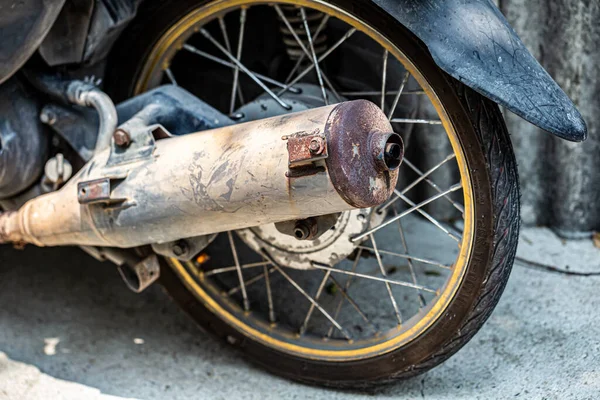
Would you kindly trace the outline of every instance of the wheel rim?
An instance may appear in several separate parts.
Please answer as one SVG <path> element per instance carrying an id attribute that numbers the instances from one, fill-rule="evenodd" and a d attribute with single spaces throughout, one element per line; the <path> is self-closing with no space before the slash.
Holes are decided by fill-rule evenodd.
<path id="1" fill-rule="evenodd" d="M 435 91 L 416 67 L 401 51 L 374 28 L 341 9 L 321 1 L 304 0 L 300 1 L 282 0 L 277 5 L 298 5 L 301 10 L 315 10 L 338 20 L 369 37 L 383 49 L 383 71 L 387 71 L 388 58 L 392 57 L 400 63 L 428 97 L 436 111 L 454 153 L 420 175 L 412 182 L 397 190 L 406 193 L 417 185 L 430 184 L 430 173 L 453 161 L 460 172 L 463 215 L 463 232 L 458 241 L 458 253 L 446 274 L 439 279 L 444 281 L 435 290 L 435 295 L 425 302 L 422 297 L 413 296 L 420 303 L 419 310 L 394 328 L 373 330 L 373 335 L 349 338 L 333 325 L 341 309 L 353 309 L 359 316 L 361 308 L 352 304 L 349 281 L 340 281 L 340 276 L 356 279 L 368 279 L 336 271 L 320 270 L 302 271 L 307 274 L 320 274 L 311 294 L 302 288 L 313 300 L 305 299 L 308 310 L 300 328 L 283 323 L 279 316 L 276 323 L 272 323 L 272 288 L 267 289 L 268 308 L 244 310 L 244 301 L 248 295 L 238 298 L 228 294 L 223 282 L 213 280 L 220 275 L 213 272 L 224 267 L 239 278 L 238 292 L 255 278 L 263 282 L 266 290 L 275 275 L 284 276 L 283 282 L 290 287 L 289 271 L 275 269 L 273 263 L 247 266 L 242 260 L 235 260 L 234 265 L 208 268 L 201 255 L 198 262 L 182 263 L 175 259 L 167 260 L 189 290 L 209 309 L 242 334 L 277 350 L 307 358 L 331 361 L 347 361 L 377 356 L 399 348 L 419 336 L 438 320 L 458 290 L 468 265 L 473 243 L 473 210 L 471 181 L 459 138 Z M 245 9 L 274 2 L 246 0 L 223 0 L 209 3 L 189 13 L 166 31 L 156 43 L 144 63 L 135 87 L 136 94 L 160 84 L 164 80 L 176 81 L 171 66 L 173 59 L 191 37 L 202 34 L 202 28 L 217 21 L 222 28 L 219 17 L 235 13 L 247 15 Z M 404 252 L 380 248 L 377 244 L 377 233 L 385 233 L 381 230 L 374 233 L 369 247 L 365 241 L 354 255 L 359 264 L 348 266 L 343 270 L 389 280 L 378 282 L 382 295 L 387 296 L 395 317 L 399 315 L 398 294 L 387 288 L 391 285 L 383 260 L 385 256 L 398 257 Z M 320 301 L 332 281 L 335 292 L 335 299 L 328 312 L 326 335 L 312 335 L 305 322 L 316 315 L 324 315 Z M 404 286 L 405 291 L 417 291 L 420 296 L 425 288 L 416 277 L 419 266 L 434 265 L 426 256 L 400 257 L 407 260 L 411 279 L 405 282 L 421 288 Z M 402 84 L 392 95 L 391 113 L 395 126 L 412 121 L 415 125 L 429 120 L 393 115 L 404 88 Z M 363 252 L 375 250 L 375 270 L 364 272 L 361 266 Z M 382 103 L 385 107 L 390 91 L 386 86 L 386 73 L 382 73 Z M 403 245 L 407 244 L 403 219 L 398 219 L 398 232 Z M 234 253 L 239 244 L 231 233 L 227 233 L 226 239 Z M 243 276 L 254 267 L 263 271 L 262 275 L 254 275 L 249 279 Z M 328 90 L 323 78 L 327 79 L 324 71 L 318 71 L 323 75 L 316 77 L 320 87 Z M 310 60 L 314 46 L 307 40 L 304 47 L 310 52 L 305 58 Z M 438 183 L 437 198 L 449 198 L 438 194 L 446 192 L 446 186 Z M 444 225 L 430 216 L 436 229 L 449 229 Z M 234 56 L 235 45 L 227 44 L 228 48 Z M 316 33 L 309 26 L 307 38 Z M 238 93 L 234 88 L 230 96 L 235 99 Z M 401 215 L 407 212 L 407 208 L 394 212 Z M 383 207 L 389 211 L 393 207 L 386 202 Z M 307 12 L 299 16 L 304 23 Z M 449 230 L 448 241 L 454 234 Z M 385 222 L 394 217 L 386 216 Z M 369 325 L 362 316 L 365 325 Z"/>

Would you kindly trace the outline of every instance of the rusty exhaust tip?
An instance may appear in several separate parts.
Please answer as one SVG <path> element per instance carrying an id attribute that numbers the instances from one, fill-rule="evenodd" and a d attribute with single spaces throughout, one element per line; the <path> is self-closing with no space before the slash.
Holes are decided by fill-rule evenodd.
<path id="1" fill-rule="evenodd" d="M 338 104 L 329 116 L 326 126 L 326 135 L 328 139 L 328 150 L 329 154 L 326 160 L 328 170 L 332 183 L 339 194 L 348 204 L 358 208 L 367 208 L 379 205 L 386 201 L 392 194 L 398 180 L 398 168 L 402 161 L 404 150 L 403 142 L 400 136 L 394 133 L 387 117 L 378 106 L 368 100 L 355 100 Z"/>
<path id="2" fill-rule="evenodd" d="M 403 159 L 404 149 L 403 142 L 400 136 L 395 133 L 371 133 L 371 147 L 375 163 L 382 171 L 393 171 L 398 169 Z"/>

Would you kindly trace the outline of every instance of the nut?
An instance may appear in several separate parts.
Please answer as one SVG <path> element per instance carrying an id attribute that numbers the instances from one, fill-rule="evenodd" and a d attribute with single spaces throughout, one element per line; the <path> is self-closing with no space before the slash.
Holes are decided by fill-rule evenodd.
<path id="1" fill-rule="evenodd" d="M 174 244 L 172 248 L 173 254 L 177 255 L 175 256 L 181 256 L 188 252 L 188 247 L 187 243 L 183 240 L 179 240 Z"/>
<path id="2" fill-rule="evenodd" d="M 131 143 L 131 139 L 128 133 L 122 129 L 118 129 L 114 132 L 113 137 L 115 144 L 119 147 L 127 147 Z"/>
<path id="3" fill-rule="evenodd" d="M 311 154 L 313 154 L 317 155 L 322 153 L 324 148 L 323 144 L 323 139 L 319 137 L 315 137 L 310 141 L 309 146 L 309 150 Z"/>
<path id="4" fill-rule="evenodd" d="M 54 112 L 50 110 L 45 108 L 46 109 L 43 109 L 40 115 L 40 119 L 42 123 L 49 125 L 53 125 L 56 121 L 57 118 L 55 113 Z"/>
<path id="5" fill-rule="evenodd" d="M 294 235 L 297 240 L 307 240 L 311 239 L 316 236 L 318 228 L 315 218 L 307 218 L 309 219 L 300 220 L 296 221 L 294 228 Z"/>

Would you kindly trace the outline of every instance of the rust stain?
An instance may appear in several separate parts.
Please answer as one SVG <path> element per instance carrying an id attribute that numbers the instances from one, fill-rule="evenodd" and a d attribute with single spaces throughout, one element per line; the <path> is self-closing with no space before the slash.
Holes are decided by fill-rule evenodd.
<path id="1" fill-rule="evenodd" d="M 292 168 L 314 162 L 314 161 L 327 158 L 328 155 L 327 144 L 326 140 L 318 128 L 311 132 L 306 132 L 302 131 L 283 137 L 282 139 L 287 140 L 287 146 L 289 161 L 289 167 Z M 316 149 L 314 146 L 315 141 L 317 144 Z"/>

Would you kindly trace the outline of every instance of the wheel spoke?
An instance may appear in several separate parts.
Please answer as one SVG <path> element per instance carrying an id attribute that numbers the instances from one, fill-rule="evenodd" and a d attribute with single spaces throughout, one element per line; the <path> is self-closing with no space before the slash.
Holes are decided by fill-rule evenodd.
<path id="1" fill-rule="evenodd" d="M 242 293 L 244 310 L 248 312 L 250 308 L 248 299 L 244 280 L 241 266 L 239 260 L 233 237 L 231 231 L 227 231 L 229 241 L 237 271 L 238 277 L 240 284 Z"/>
<path id="2" fill-rule="evenodd" d="M 339 273 L 352 276 L 369 280 L 384 282 L 400 286 L 407 287 L 420 290 L 431 293 L 437 293 L 437 291 L 426 287 L 421 285 L 416 285 L 410 282 L 398 281 L 387 278 L 383 278 L 345 270 L 333 268 L 329 266 L 315 262 L 310 263 L 314 268 L 324 270 L 329 270 L 332 272 Z"/>
<path id="3" fill-rule="evenodd" d="M 265 278 L 265 274 L 261 273 L 260 274 L 251 278 L 246 281 L 245 282 L 245 288 L 247 288 L 260 281 Z M 243 286 L 239 285 L 227 291 L 227 295 L 231 296 L 232 295 L 240 291 L 242 287 Z M 271 268 L 268 270 L 268 274 L 273 274 L 271 273 L 275 272 L 275 268 Z"/>
<path id="4" fill-rule="evenodd" d="M 385 97 L 387 74 L 387 70 L 388 56 L 389 54 L 387 49 L 384 49 L 383 56 L 382 76 L 381 93 L 381 97 L 380 106 L 381 110 L 385 113 Z"/>
<path id="5" fill-rule="evenodd" d="M 169 80 L 174 86 L 178 86 L 177 82 L 171 69 L 166 67 L 165 72 Z"/>
<path id="6" fill-rule="evenodd" d="M 442 263 L 435 261 L 407 254 L 403 254 L 395 252 L 379 249 L 379 253 L 398 257 L 406 259 L 409 259 L 423 263 L 437 266 L 441 268 L 450 270 L 451 268 L 450 266 L 442 264 Z M 373 248 L 366 246 L 361 245 L 357 247 L 362 250 L 366 250 L 374 252 Z"/>
<path id="7" fill-rule="evenodd" d="M 301 54 L 296 63 L 288 75 L 285 81 L 286 85 L 289 82 L 300 67 L 306 56 L 306 54 Z M 323 30 L 330 18 L 330 15 L 324 15 L 324 16 L 313 37 L 313 41 L 316 42 L 322 30 Z"/>
<path id="8" fill-rule="evenodd" d="M 396 301 L 393 295 L 390 284 L 389 282 L 385 282 L 386 288 L 396 316 L 398 322 L 398 326 L 402 324 L 402 317 L 397 305 Z M 387 275 L 381 259 L 381 256 L 378 250 L 376 242 L 373 234 L 370 234 L 370 237 L 379 267 L 381 273 L 384 278 L 388 276 Z"/>
<path id="9" fill-rule="evenodd" d="M 241 104 L 244 104 L 244 101 L 241 89 L 238 85 L 239 79 L 239 66 L 236 64 L 234 68 L 233 82 L 233 86 L 230 101 L 230 114 L 233 114 L 235 107 L 235 97 L 237 92 L 239 99 Z M 246 18 L 246 8 L 242 8 L 240 12 L 240 26 L 237 49 L 236 56 L 236 60 L 241 63 L 241 56 L 243 47 L 245 26 Z"/>
<path id="10" fill-rule="evenodd" d="M 334 276 L 330 276 L 330 279 L 340 292 L 344 298 L 348 301 L 361 317 L 364 321 L 368 323 L 376 333 L 380 331 L 378 326 L 369 319 L 367 315 L 363 312 L 356 302 L 347 294 L 347 292 L 337 280 Z M 328 274 L 332 271 L 327 271 Z"/>
<path id="11" fill-rule="evenodd" d="M 461 239 L 452 233 L 438 221 L 425 211 L 421 209 L 417 209 L 416 211 L 453 239 L 459 243 Z M 412 207 L 416 204 L 404 195 L 400 193 L 395 190 L 395 192 L 398 196 L 400 198 Z"/>
<path id="12" fill-rule="evenodd" d="M 405 254 L 408 254 L 408 246 L 405 237 L 404 231 L 402 225 L 401 220 L 398 220 L 398 228 Z M 408 263 L 411 276 L 412 280 L 415 285 L 418 285 L 417 277 L 416 276 L 412 258 L 408 258 Z M 420 308 L 425 307 L 425 300 L 423 296 L 420 291 L 417 294 L 420 304 Z M 394 214 L 397 215 L 399 214 L 394 206 Z"/>
<path id="13" fill-rule="evenodd" d="M 263 266 L 263 271 L 264 277 L 266 284 L 266 290 L 268 302 L 269 314 L 269 321 L 273 324 L 276 320 L 274 309 L 271 289 L 270 282 L 270 272 L 266 265 Z"/>
<path id="14" fill-rule="evenodd" d="M 232 49 L 227 32 L 226 24 L 223 16 L 220 16 L 218 19 L 219 24 L 225 45 L 228 52 L 232 53 Z M 244 103 L 241 91 L 241 88 L 238 88 L 234 85 L 232 93 L 232 101 L 233 105 L 230 108 L 230 114 L 234 113 L 233 112 L 233 108 L 235 105 L 235 96 L 237 90 L 241 103 Z M 234 72 L 234 81 L 236 73 L 239 73 L 239 68 L 235 65 Z M 238 54 L 237 59 L 240 60 L 240 54 Z M 239 35 L 243 35 L 243 31 L 241 31 Z M 238 44 L 238 50 L 240 50 L 239 42 Z M 239 91 L 236 89 L 240 89 Z"/>
<path id="15" fill-rule="evenodd" d="M 293 286 L 312 304 L 349 340 L 352 339 L 351 335 L 317 302 L 309 295 L 304 291 L 304 289 L 288 275 L 284 271 L 267 253 L 263 249 L 262 254 L 284 278 Z"/>
<path id="16" fill-rule="evenodd" d="M 351 272 L 355 272 L 361 257 L 363 249 L 359 249 L 355 258 Z M 335 310 L 333 318 L 336 319 L 340 313 L 343 303 L 343 298 L 339 298 Z M 347 292 L 351 284 L 354 279 L 354 276 L 350 276 L 347 280 L 344 287 L 345 291 Z M 333 331 L 334 327 L 331 325 L 325 338 L 331 338 Z"/>
<path id="17" fill-rule="evenodd" d="M 333 94 L 336 98 L 338 102 L 342 100 L 342 98 L 339 94 L 337 90 L 336 90 L 331 82 L 328 77 L 324 74 L 322 74 L 322 77 L 326 84 L 328 88 Z"/>
<path id="18" fill-rule="evenodd" d="M 322 93 L 323 99 L 325 104 L 328 105 L 329 103 L 323 82 L 325 81 L 332 92 L 336 92 L 331 83 L 319 67 L 319 62 L 314 51 L 312 36 L 309 29 L 304 8 L 300 8 L 301 17 L 306 31 L 307 29 L 307 38 L 312 51 L 310 53 L 293 28 L 279 6 L 275 4 L 273 6 L 284 23 L 296 41 L 299 46 L 312 63 L 312 67 L 316 70 L 318 80 Z M 282 89 L 279 94 L 280 94 L 286 89 Z"/>
<path id="19" fill-rule="evenodd" d="M 313 39 L 310 30 L 306 16 L 305 8 L 301 7 L 300 12 L 303 23 L 307 36 L 309 46 L 310 50 L 310 58 L 314 65 L 320 87 L 325 105 L 329 105 L 329 102 L 325 88 L 323 83 L 323 79 L 319 65 L 314 47 Z M 292 29 L 293 36 L 298 40 L 297 36 Z"/>
<path id="20" fill-rule="evenodd" d="M 462 186 L 459 182 L 445 191 L 429 198 L 414 206 L 406 210 L 394 217 L 384 222 L 378 226 L 367 231 L 353 238 L 352 241 L 354 242 L 358 241 L 375 232 L 394 222 L 399 219 L 415 211 L 449 193 L 462 189 Z"/>
<path id="21" fill-rule="evenodd" d="M 231 53 L 232 51 L 228 36 L 227 31 L 226 25 L 223 16 L 219 16 L 218 19 L 219 25 L 223 38 L 225 46 L 226 49 Z"/>
<path id="22" fill-rule="evenodd" d="M 458 203 L 456 201 L 452 200 L 450 196 L 447 195 L 443 197 L 452 204 L 456 209 L 462 213 L 464 213 L 464 207 Z M 404 158 L 403 163 L 405 164 L 415 172 L 419 175 L 423 175 L 423 172 L 419 169 L 412 163 L 408 159 Z M 442 189 L 436 184 L 428 178 L 426 177 L 425 182 L 435 189 L 438 193 L 442 193 Z"/>
<path id="23" fill-rule="evenodd" d="M 396 197 L 392 199 L 378 208 L 378 211 L 381 212 L 383 211 L 393 204 L 399 199 L 400 195 L 404 195 L 419 183 L 425 179 L 434 172 L 442 166 L 447 162 L 455 158 L 455 154 L 453 153 L 431 168 L 412 182 L 401 191 L 400 194 L 396 194 L 397 190 L 395 190 Z"/>
<path id="24" fill-rule="evenodd" d="M 407 71 L 404 76 L 401 83 L 393 102 L 392 107 L 388 115 L 388 120 L 392 120 L 394 114 L 405 86 L 411 74 Z"/>
<path id="25" fill-rule="evenodd" d="M 217 41 L 210 34 L 205 28 L 200 29 L 200 33 L 206 38 L 225 55 L 237 66 L 245 73 L 267 93 L 282 107 L 288 110 L 292 108 L 290 106 L 282 100 L 273 92 L 251 71 L 240 62 Z"/>
<path id="26" fill-rule="evenodd" d="M 442 121 L 440 120 L 424 119 L 420 119 L 398 118 L 394 118 L 390 120 L 390 122 L 395 123 L 405 123 L 422 124 L 426 124 L 441 125 Z"/>
<path id="27" fill-rule="evenodd" d="M 304 320 L 302 325 L 299 330 L 300 335 L 304 334 L 306 330 L 311 316 L 314 310 L 316 302 L 318 301 L 329 277 L 330 277 L 331 271 L 326 271 L 314 297 L 315 303 L 311 303 Z"/>
<path id="28" fill-rule="evenodd" d="M 188 51 L 222 65 L 229 67 L 233 69 L 236 68 L 236 64 L 231 63 L 218 57 L 212 55 L 196 48 L 188 44 L 184 44 L 183 48 Z M 256 72 L 250 71 L 255 77 L 263 81 L 282 88 L 287 86 L 280 82 L 275 80 Z M 297 94 L 301 92 L 300 89 L 293 87 L 289 87 L 288 90 L 293 93 Z"/>
<path id="29" fill-rule="evenodd" d="M 317 62 L 321 62 L 325 60 L 330 54 L 356 32 L 356 28 L 352 28 L 347 31 L 345 35 L 341 38 L 325 52 L 318 58 Z M 282 89 L 278 93 L 278 95 L 281 95 L 287 91 L 296 83 L 312 70 L 314 68 L 314 64 L 311 64 L 305 69 L 295 78 Z"/>
<path id="30" fill-rule="evenodd" d="M 381 91 L 343 91 L 339 93 L 343 96 L 379 96 Z M 399 91 L 388 91 L 384 94 L 387 96 L 397 96 L 400 92 L 400 95 L 426 95 L 425 91 L 421 90 L 406 90 L 401 92 Z"/>
<path id="31" fill-rule="evenodd" d="M 204 276 L 206 277 L 214 275 L 228 272 L 237 271 L 238 266 L 232 266 L 228 267 L 225 267 L 211 270 L 204 272 Z M 256 267 L 264 266 L 269 264 L 269 262 L 263 261 L 264 262 L 259 262 L 246 264 L 242 265 L 241 266 L 242 269 L 248 269 Z"/>

